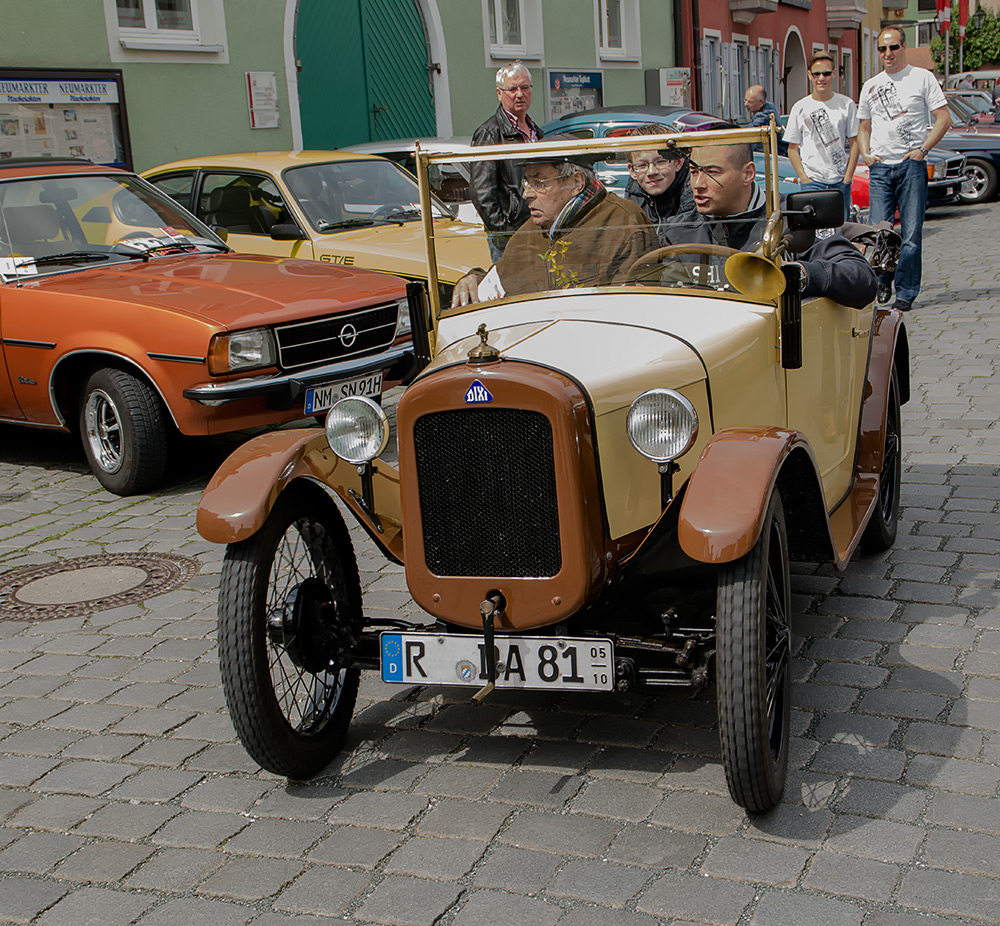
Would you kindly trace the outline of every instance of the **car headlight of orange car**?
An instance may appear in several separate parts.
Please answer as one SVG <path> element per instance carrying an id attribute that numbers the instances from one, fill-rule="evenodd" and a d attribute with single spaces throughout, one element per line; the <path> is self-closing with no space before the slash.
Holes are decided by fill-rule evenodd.
<path id="1" fill-rule="evenodd" d="M 403 299 L 398 302 L 398 317 L 395 335 L 397 337 L 411 333 L 411 323 L 408 300 Z"/>
<path id="2" fill-rule="evenodd" d="M 274 366 L 276 362 L 276 353 L 273 333 L 265 327 L 233 332 L 227 332 L 214 335 L 209 346 L 208 364 L 210 373 L 214 375 L 234 373 Z"/>
<path id="3" fill-rule="evenodd" d="M 641 454 L 654 462 L 663 463 L 673 460 L 687 452 L 693 444 L 697 436 L 699 424 L 696 410 L 688 399 L 672 389 L 657 388 L 648 391 L 637 397 L 630 407 L 626 420 L 626 427 L 629 439 Z"/>

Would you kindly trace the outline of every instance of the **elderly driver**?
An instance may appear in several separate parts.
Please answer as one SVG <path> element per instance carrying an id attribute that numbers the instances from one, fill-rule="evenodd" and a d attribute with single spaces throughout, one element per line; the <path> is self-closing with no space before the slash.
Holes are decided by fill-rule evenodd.
<path id="1" fill-rule="evenodd" d="M 766 226 L 767 218 L 764 192 L 757 183 L 752 147 L 747 144 L 709 145 L 692 149 L 689 165 L 691 185 L 695 204 L 694 209 L 676 216 L 661 228 L 661 241 L 664 245 L 711 244 L 752 252 L 760 247 Z M 866 306 L 874 299 L 877 283 L 873 269 L 858 249 L 835 229 L 820 229 L 813 245 L 799 254 L 786 254 L 802 267 L 801 290 L 803 298 L 826 296 L 841 304 L 858 308 Z"/>
<path id="2" fill-rule="evenodd" d="M 611 282 L 617 273 L 643 254 L 658 246 L 655 231 L 640 207 L 608 191 L 586 164 L 560 156 L 526 164 L 523 177 L 523 194 L 530 216 L 513 234 L 503 254 L 490 271 L 490 291 L 484 298 L 514 295 L 572 287 L 595 286 Z M 453 307 L 480 301 L 480 285 L 488 272 L 476 267 L 457 282 L 452 298 Z"/>

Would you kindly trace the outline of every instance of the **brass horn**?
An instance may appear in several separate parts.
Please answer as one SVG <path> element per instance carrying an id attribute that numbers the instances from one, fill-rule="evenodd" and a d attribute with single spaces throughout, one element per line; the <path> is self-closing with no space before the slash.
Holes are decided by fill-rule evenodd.
<path id="1" fill-rule="evenodd" d="M 788 241 L 782 234 L 781 213 L 776 210 L 769 218 L 761 244 L 757 252 L 751 253 L 741 252 L 728 257 L 725 266 L 726 277 L 739 292 L 758 300 L 773 300 L 780 296 L 786 288 L 785 276 L 774 262 L 787 247 Z"/>

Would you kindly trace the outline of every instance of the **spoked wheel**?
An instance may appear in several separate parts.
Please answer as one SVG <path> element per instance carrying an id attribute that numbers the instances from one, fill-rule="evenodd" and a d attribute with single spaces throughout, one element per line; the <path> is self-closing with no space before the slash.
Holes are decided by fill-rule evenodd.
<path id="1" fill-rule="evenodd" d="M 863 549 L 870 552 L 879 552 L 889 549 L 894 543 L 897 535 L 901 482 L 901 415 L 897 372 L 893 367 L 890 383 L 890 391 L 887 411 L 883 457 L 879 481 L 879 495 L 874 512 L 862 535 L 860 544 Z"/>
<path id="2" fill-rule="evenodd" d="M 749 553 L 734 563 L 726 564 L 720 572 L 717 593 L 717 694 L 723 764 L 732 799 L 751 812 L 764 812 L 780 801 L 786 775 L 789 737 L 791 636 L 790 631 L 791 600 L 786 527 L 780 496 L 776 490 L 770 499 L 759 538 Z"/>
<path id="3" fill-rule="evenodd" d="M 290 487 L 280 496 L 262 529 L 250 538 L 227 547 L 220 583 L 218 649 L 225 697 L 236 732 L 249 755 L 266 770 L 300 780 L 318 772 L 332 760 L 343 743 L 357 696 L 360 671 L 347 667 L 354 639 L 362 622 L 361 590 L 356 562 L 347 529 L 335 504 L 319 489 L 305 484 Z"/>

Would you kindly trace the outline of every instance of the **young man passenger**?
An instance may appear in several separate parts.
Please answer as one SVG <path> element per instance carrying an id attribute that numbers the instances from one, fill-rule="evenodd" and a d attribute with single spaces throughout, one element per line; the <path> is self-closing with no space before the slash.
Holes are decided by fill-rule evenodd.
<path id="1" fill-rule="evenodd" d="M 658 231 L 666 220 L 681 212 L 692 209 L 694 205 L 687 163 L 678 152 L 646 149 L 628 152 L 628 168 L 630 179 L 624 191 L 624 197 L 639 205 Z M 647 123 L 628 132 L 628 136 L 635 137 L 665 134 L 668 130 L 663 126 L 653 123 Z"/>

